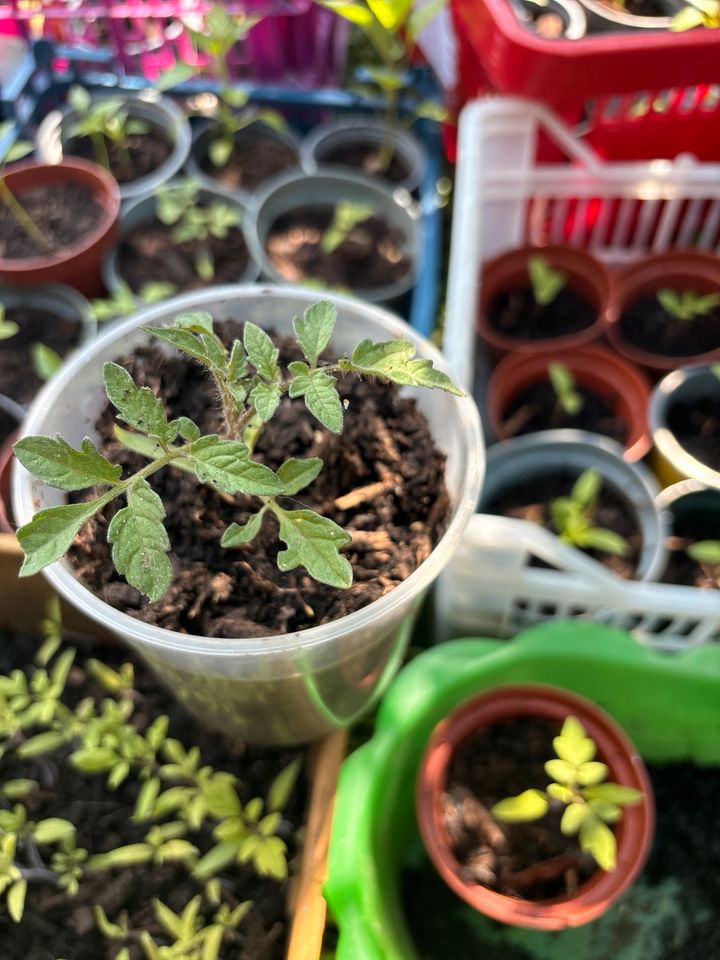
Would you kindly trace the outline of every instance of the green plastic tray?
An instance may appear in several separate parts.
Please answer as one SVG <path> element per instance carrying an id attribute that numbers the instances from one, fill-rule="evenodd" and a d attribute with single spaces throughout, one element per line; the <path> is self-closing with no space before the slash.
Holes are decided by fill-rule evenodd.
<path id="1" fill-rule="evenodd" d="M 339 929 L 337 960 L 416 960 L 418 955 L 406 928 L 400 897 L 399 876 L 409 850 L 418 837 L 414 809 L 414 786 L 417 769 L 428 738 L 436 723 L 466 697 L 485 689 L 507 683 L 534 682 L 557 684 L 584 695 L 606 709 L 624 727 L 647 762 L 691 761 L 697 764 L 720 764 L 720 646 L 706 646 L 674 655 L 639 647 L 628 634 L 605 625 L 573 622 L 544 623 L 509 642 L 479 639 L 457 640 L 431 649 L 410 663 L 394 681 L 380 708 L 374 738 L 349 757 L 342 769 L 336 803 L 325 893 Z"/>

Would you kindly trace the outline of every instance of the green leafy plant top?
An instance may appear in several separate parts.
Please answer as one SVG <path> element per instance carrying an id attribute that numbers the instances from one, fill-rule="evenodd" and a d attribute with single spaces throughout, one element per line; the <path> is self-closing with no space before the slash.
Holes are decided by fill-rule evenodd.
<path id="1" fill-rule="evenodd" d="M 106 169 L 111 172 L 109 145 L 115 149 L 119 164 L 125 176 L 133 177 L 135 170 L 128 144 L 129 135 L 145 134 L 150 131 L 150 125 L 144 120 L 130 116 L 127 101 L 120 97 L 103 97 L 94 100 L 86 89 L 76 85 L 68 90 L 68 102 L 78 116 L 70 125 L 68 132 L 70 137 L 86 138 L 90 140 L 96 161 Z"/>
<path id="2" fill-rule="evenodd" d="M 582 411 L 584 404 L 584 398 L 577 388 L 574 377 L 568 367 L 560 363 L 549 363 L 548 368 L 548 375 L 559 405 L 567 415 L 573 417 Z"/>
<path id="3" fill-rule="evenodd" d="M 528 257 L 527 265 L 529 277 L 535 301 L 539 306 L 547 306 L 553 302 L 565 286 L 567 278 L 563 272 L 554 270 L 546 258 L 539 254 L 533 254 Z"/>
<path id="4" fill-rule="evenodd" d="M 704 295 L 698 294 L 691 290 L 678 291 L 670 288 L 664 288 L 657 291 L 657 300 L 665 311 L 674 318 L 680 321 L 690 321 L 709 314 L 720 305 L 720 294 L 712 294 Z"/>
<path id="5" fill-rule="evenodd" d="M 609 767 L 596 760 L 596 745 L 576 718 L 570 715 L 564 721 L 560 735 L 552 739 L 556 757 L 545 762 L 545 771 L 552 781 L 545 790 L 529 789 L 518 795 L 499 801 L 490 812 L 497 821 L 509 824 L 531 822 L 540 819 L 554 806 L 565 806 L 560 827 L 563 834 L 569 836 L 578 835 L 581 849 L 592 856 L 601 869 L 610 872 L 616 868 L 616 838 L 608 824 L 619 822 L 623 813 L 623 807 L 639 803 L 645 796 L 637 789 L 606 781 Z"/>
<path id="6" fill-rule="evenodd" d="M 145 283 L 136 295 L 125 281 L 119 278 L 115 292 L 109 297 L 96 299 L 91 302 L 91 310 L 93 318 L 99 323 L 132 315 L 138 309 L 138 303 L 149 305 L 160 302 L 174 295 L 177 289 L 174 284 L 162 281 Z"/>
<path id="7" fill-rule="evenodd" d="M 716 29 L 720 27 L 720 2 L 716 0 L 690 0 L 687 6 L 681 9 L 672 19 L 669 29 L 676 32 L 689 30 L 700 26 L 710 29 Z"/>
<path id="8" fill-rule="evenodd" d="M 246 322 L 242 338 L 227 349 L 214 331 L 212 316 L 202 312 L 180 315 L 170 326 L 145 328 L 146 332 L 199 362 L 215 381 L 224 413 L 225 435 L 202 435 L 196 424 L 184 417 L 169 421 L 162 400 L 147 387 L 138 388 L 127 371 L 111 361 L 104 366 L 105 391 L 119 418 L 130 429 L 121 434 L 127 445 L 151 461 L 132 476 L 122 478 L 122 469 L 101 455 L 87 437 L 76 450 L 60 437 L 25 437 L 14 446 L 16 456 L 31 473 L 47 484 L 69 492 L 91 488 L 101 491 L 90 501 L 42 509 L 17 534 L 25 554 L 20 576 L 30 576 L 64 555 L 83 524 L 111 501 L 122 496 L 127 504 L 112 517 L 107 533 L 116 570 L 151 600 L 158 600 L 169 588 L 172 578 L 168 537 L 163 524 L 166 508 L 147 480 L 152 474 L 171 465 L 182 467 L 226 496 L 243 494 L 257 498 L 258 510 L 243 526 L 233 522 L 222 535 L 221 547 L 244 546 L 256 537 L 267 515 L 273 515 L 284 549 L 277 554 L 277 565 L 283 573 L 302 566 L 317 581 L 339 588 L 351 586 L 352 567 L 341 551 L 352 539 L 339 525 L 309 509 L 291 509 L 282 498 L 295 496 L 316 478 L 324 466 L 321 458 L 287 459 L 276 472 L 252 458 L 253 447 L 264 424 L 273 418 L 283 395 L 303 400 L 308 412 L 333 434 L 342 432 L 344 410 L 335 383 L 339 373 L 376 377 L 398 384 L 434 388 L 461 395 L 450 379 L 427 359 L 416 358 L 413 343 L 399 339 L 381 343 L 363 340 L 349 356 L 325 364 L 320 357 L 332 338 L 337 310 L 330 301 L 320 301 L 293 320 L 295 337 L 305 359 L 281 368 L 278 348 L 260 326 Z"/>
<path id="9" fill-rule="evenodd" d="M 323 253 L 330 254 L 340 246 L 355 227 L 372 217 L 376 211 L 372 205 L 363 203 L 340 202 L 334 207 L 333 220 L 321 238 L 320 247 Z"/>
<path id="10" fill-rule="evenodd" d="M 690 558 L 699 564 L 713 566 L 720 565 L 720 540 L 706 540 L 704 541 L 697 541 L 688 547 L 687 553 Z"/>
<path id="11" fill-rule="evenodd" d="M 594 549 L 613 555 L 626 556 L 630 548 L 628 542 L 620 535 L 613 531 L 593 526 L 593 519 L 597 498 L 601 488 L 601 478 L 597 471 L 588 468 L 576 480 L 569 496 L 559 497 L 551 503 L 551 510 L 553 523 L 562 540 L 583 549 Z"/>

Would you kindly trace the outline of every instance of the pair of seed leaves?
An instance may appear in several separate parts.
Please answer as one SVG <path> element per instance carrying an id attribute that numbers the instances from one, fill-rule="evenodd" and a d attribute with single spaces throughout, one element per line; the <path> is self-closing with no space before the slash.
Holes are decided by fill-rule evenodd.
<path id="1" fill-rule="evenodd" d="M 116 570 L 152 601 L 164 596 L 171 583 L 170 543 L 163 523 L 166 509 L 146 477 L 169 463 L 192 471 L 199 480 L 230 496 L 239 493 L 264 498 L 261 508 L 243 526 L 233 523 L 224 533 L 220 545 L 231 548 L 248 543 L 259 533 L 265 513 L 271 511 L 277 519 L 279 536 L 286 548 L 278 553 L 277 562 L 283 573 L 302 566 L 314 579 L 334 587 L 348 588 L 352 581 L 351 565 L 340 552 L 352 539 L 339 525 L 309 509 L 286 509 L 274 498 L 295 495 L 317 477 L 323 466 L 321 458 L 289 459 L 275 472 L 251 458 L 247 443 L 214 435 L 202 436 L 198 427 L 185 416 L 169 422 L 162 400 L 146 387 L 138 388 L 126 370 L 112 362 L 104 365 L 104 387 L 121 420 L 138 433 L 123 432 L 126 437 L 141 439 L 152 462 L 129 479 L 121 480 L 121 467 L 104 458 L 87 437 L 76 450 L 60 437 L 26 437 L 14 446 L 21 464 L 46 484 L 71 492 L 104 484 L 109 490 L 88 502 L 41 509 L 17 534 L 26 556 L 20 574 L 28 577 L 64 555 L 83 524 L 118 495 L 125 495 L 127 503 L 112 519 L 107 534 Z M 326 370 L 380 377 L 398 384 L 442 389 L 455 394 L 461 393 L 444 373 L 435 369 L 430 360 L 415 357 L 415 345 L 400 339 L 377 344 L 364 339 L 351 355 L 326 368 L 317 364 L 333 334 L 337 310 L 330 301 L 320 301 L 293 320 L 294 334 L 306 360 L 288 364 L 289 376 L 284 376 L 278 363 L 279 349 L 259 326 L 246 322 L 242 342 L 236 340 L 229 352 L 213 330 L 212 316 L 204 313 L 183 314 L 169 327 L 147 328 L 147 332 L 175 346 L 208 368 L 222 389 L 231 393 L 240 410 L 253 411 L 263 423 L 271 419 L 285 390 L 291 398 L 302 397 L 309 412 L 331 431 L 341 433 L 344 411 L 333 376 Z"/>

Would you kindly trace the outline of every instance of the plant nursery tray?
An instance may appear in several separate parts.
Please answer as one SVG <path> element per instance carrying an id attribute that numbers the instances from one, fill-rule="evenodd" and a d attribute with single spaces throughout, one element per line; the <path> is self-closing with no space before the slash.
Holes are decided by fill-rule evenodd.
<path id="1" fill-rule="evenodd" d="M 421 757 L 433 727 L 462 701 L 483 690 L 511 683 L 551 683 L 582 694 L 604 708 L 622 725 L 648 764 L 690 763 L 699 768 L 720 766 L 720 648 L 708 646 L 673 656 L 640 647 L 628 634 L 601 624 L 558 622 L 535 627 L 509 643 L 480 639 L 459 640 L 427 650 L 408 665 L 392 685 L 380 708 L 374 738 L 349 757 L 342 768 L 332 832 L 326 898 L 339 929 L 337 960 L 418 960 L 429 955 L 430 943 L 413 941 L 406 911 L 424 910 L 434 926 L 466 922 L 468 956 L 555 960 L 616 956 L 661 960 L 667 936 L 675 936 L 679 948 L 697 918 L 676 895 L 683 878 L 671 877 L 654 886 L 647 872 L 605 918 L 585 927 L 556 934 L 515 930 L 485 920 L 438 890 L 437 898 L 421 906 L 418 891 L 406 889 L 406 908 L 403 904 L 402 878 L 413 877 L 422 859 L 414 810 L 414 785 Z M 624 929 L 623 952 L 590 953 L 588 944 Z M 476 928 L 481 931 L 475 954 L 472 950 Z M 713 869 L 699 863 L 698 870 Z"/>

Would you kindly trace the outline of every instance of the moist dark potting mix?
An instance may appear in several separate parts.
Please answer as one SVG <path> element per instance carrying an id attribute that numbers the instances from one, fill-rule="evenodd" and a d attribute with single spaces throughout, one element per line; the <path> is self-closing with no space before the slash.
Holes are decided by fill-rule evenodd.
<path id="1" fill-rule="evenodd" d="M 147 283 L 166 282 L 175 285 L 177 293 L 214 285 L 239 282 L 248 264 L 249 255 L 242 230 L 238 227 L 231 227 L 225 238 L 210 237 L 206 243 L 214 261 L 214 278 L 205 281 L 198 276 L 195 264 L 197 245 L 193 240 L 177 243 L 171 239 L 174 228 L 154 219 L 134 227 L 120 242 L 117 257 L 117 268 L 120 275 L 135 293 L 139 293 Z"/>
<path id="2" fill-rule="evenodd" d="M 278 218 L 271 226 L 265 244 L 268 256 L 285 281 L 295 283 L 309 279 L 321 281 L 329 287 L 361 290 L 385 286 L 401 280 L 411 268 L 411 261 L 403 249 L 406 238 L 400 230 L 390 225 L 381 216 L 373 216 L 352 228 L 332 253 L 324 253 L 321 248 L 321 240 L 333 221 L 334 207 L 329 206 L 298 208 Z"/>
<path id="3" fill-rule="evenodd" d="M 597 320 L 597 312 L 589 303 L 568 286 L 564 287 L 551 303 L 544 306 L 536 303 L 532 288 L 528 285 L 500 292 L 489 304 L 488 320 L 492 328 L 504 336 L 533 340 L 554 338 L 576 333 L 591 326 Z"/>
<path id="4" fill-rule="evenodd" d="M 699 563 L 687 554 L 687 549 L 697 541 L 720 540 L 720 515 L 707 510 L 700 515 L 674 517 L 672 527 L 672 535 L 667 538 L 668 558 L 666 569 L 662 578 L 662 582 L 693 586 L 705 589 L 720 589 L 720 564 Z"/>
<path id="5" fill-rule="evenodd" d="M 120 185 L 132 182 L 150 174 L 159 168 L 170 155 L 172 148 L 163 131 L 157 127 L 153 127 L 146 133 L 135 133 L 126 135 L 127 153 L 117 143 L 105 140 L 110 162 L 110 172 Z M 91 140 L 87 137 L 69 139 L 64 148 L 65 152 L 94 162 L 98 162 Z"/>
<path id="6" fill-rule="evenodd" d="M 156 918 L 152 902 L 156 897 L 177 913 L 203 888 L 190 878 L 188 868 L 175 862 L 160 866 L 142 865 L 85 875 L 76 897 L 70 898 L 55 886 L 34 881 L 29 887 L 22 923 L 13 923 L 5 909 L 0 908 L 0 956 L 5 960 L 116 960 L 121 944 L 108 941 L 97 929 L 94 907 L 101 906 L 111 920 L 126 909 L 132 930 L 147 930 L 161 942 L 168 937 Z M 144 841 L 151 823 L 131 820 L 140 784 L 137 776 L 131 776 L 112 792 L 106 785 L 106 775 L 80 774 L 68 763 L 56 764 L 54 752 L 40 769 L 43 781 L 27 802 L 29 818 L 36 821 L 50 817 L 67 819 L 77 827 L 77 845 L 95 854 Z M 238 739 L 231 740 L 199 726 L 152 676 L 135 662 L 135 720 L 139 727 L 163 714 L 170 718 L 169 737 L 179 740 L 187 750 L 197 745 L 203 764 L 235 775 L 237 792 L 243 805 L 255 797 L 265 798 L 275 777 L 304 751 L 250 748 Z M 252 867 L 234 864 L 219 871 L 223 901 L 232 908 L 248 899 L 254 904 L 234 935 L 226 939 L 220 956 L 237 960 L 283 960 L 287 937 L 287 883 L 259 877 Z M 88 644 L 80 650 L 68 680 L 64 700 L 72 709 L 86 696 L 107 696 L 82 667 L 87 657 L 98 657 L 98 647 Z M 278 834 L 287 844 L 289 861 L 297 860 L 296 834 L 304 819 L 305 789 L 296 787 L 284 812 Z M 36 641 L 0 634 L 0 673 L 31 664 L 36 652 Z M 38 762 L 19 760 L 12 752 L 0 760 L 0 783 L 20 777 L 38 779 Z M 187 835 L 203 854 L 216 845 L 209 832 L 214 821 L 205 821 L 200 831 Z M 114 668 L 131 658 L 123 652 L 102 650 L 102 659 Z M 145 954 L 138 942 L 129 944 L 130 960 L 144 960 Z"/>
<path id="7" fill-rule="evenodd" d="M 583 405 L 579 412 L 573 415 L 568 414 L 559 402 L 555 391 L 549 382 L 538 382 L 518 393 L 512 400 L 504 414 L 504 425 L 509 437 L 537 432 L 544 429 L 573 428 L 598 433 L 611 438 L 623 446 L 628 435 L 627 423 L 616 413 L 617 397 L 607 397 L 579 384 L 574 388 L 583 397 Z"/>
<path id="8" fill-rule="evenodd" d="M 10 338 L 0 341 L 0 393 L 10 397 L 23 406 L 29 404 L 44 383 L 35 372 L 32 355 L 33 344 L 41 343 L 63 356 L 72 348 L 79 344 L 82 334 L 82 318 L 72 319 L 48 311 L 25 307 L 10 307 L 5 310 L 5 320 L 16 323 L 19 328 L 18 332 Z"/>
<path id="9" fill-rule="evenodd" d="M 392 183 L 401 182 L 408 177 L 410 170 L 406 162 L 402 156 L 394 152 L 390 160 L 389 164 L 385 164 L 384 159 L 381 155 L 382 147 L 375 143 L 356 142 L 351 144 L 343 144 L 323 151 L 321 159 L 323 163 L 335 164 L 358 170 L 366 175 L 376 176 Z"/>
<path id="10" fill-rule="evenodd" d="M 569 496 L 573 486 L 581 471 L 573 472 L 556 468 L 548 474 L 530 477 L 501 491 L 483 506 L 483 512 L 528 520 L 557 534 L 552 520 L 551 507 L 553 501 L 562 496 Z M 636 571 L 642 545 L 642 534 L 632 506 L 616 489 L 604 481 L 599 492 L 592 519 L 592 526 L 611 530 L 625 538 L 629 545 L 627 556 L 617 556 L 593 549 L 586 549 L 586 553 L 623 578 L 632 579 Z M 533 565 L 547 566 L 541 560 L 533 560 Z"/>
<path id="11" fill-rule="evenodd" d="M 202 171 L 214 179 L 223 187 L 233 190 L 241 189 L 251 191 L 273 176 L 298 165 L 298 152 L 291 145 L 280 140 L 252 130 L 238 134 L 229 158 L 221 168 L 213 164 L 207 149 L 211 138 L 207 135 L 198 142 L 196 149 Z"/>
<path id="12" fill-rule="evenodd" d="M 684 320 L 676 319 L 662 307 L 655 295 L 641 297 L 626 308 L 619 321 L 623 338 L 629 343 L 655 355 L 684 357 L 700 355 L 720 348 L 720 308 L 716 308 L 706 315 Z"/>
<path id="13" fill-rule="evenodd" d="M 90 190 L 82 184 L 69 183 L 62 186 L 38 186 L 24 192 L 17 197 L 28 215 L 48 242 L 44 250 L 25 232 L 5 205 L 0 204 L 0 258 L 19 259 L 42 256 L 59 251 L 78 242 L 96 227 L 102 217 L 102 209 L 94 200 Z"/>
<path id="14" fill-rule="evenodd" d="M 678 400 L 672 402 L 667 413 L 667 425 L 681 446 L 695 458 L 712 469 L 720 471 L 720 380 L 714 395 L 686 401 Z"/>
<path id="15" fill-rule="evenodd" d="M 107 526 L 119 505 L 112 504 L 84 527 L 69 553 L 77 577 L 106 602 L 142 620 L 172 630 L 214 637 L 249 637 L 290 632 L 333 621 L 371 603 L 403 582 L 428 556 L 446 528 L 451 506 L 444 479 L 445 459 L 432 440 L 428 425 L 413 399 L 402 397 L 397 386 L 341 375 L 337 385 L 346 408 L 344 432 L 338 437 L 319 425 L 298 400 L 283 399 L 276 415 L 262 430 L 254 454 L 274 470 L 288 457 L 322 457 L 325 466 L 316 481 L 291 503 L 308 506 L 346 528 L 354 539 L 345 553 L 353 568 L 354 582 L 347 591 L 318 584 L 300 569 L 283 574 L 275 566 L 279 545 L 273 519 L 267 516 L 261 534 L 250 544 L 234 551 L 220 548 L 221 534 L 232 521 L 243 523 L 257 508 L 256 498 L 239 496 L 230 502 L 182 470 L 169 468 L 149 478 L 169 510 L 165 523 L 172 547 L 174 582 L 163 600 L 150 604 L 115 572 L 106 540 Z M 213 387 L 199 365 L 150 346 L 121 361 L 139 385 L 147 385 L 164 400 L 169 415 L 191 417 L 205 434 L 221 432 L 221 419 Z M 130 471 L 140 469 L 145 461 L 113 440 L 113 411 L 108 404 L 98 420 L 101 452 Z M 283 363 L 300 358 L 295 341 L 277 339 Z M 241 336 L 242 323 L 231 321 L 216 328 L 226 342 Z"/>

